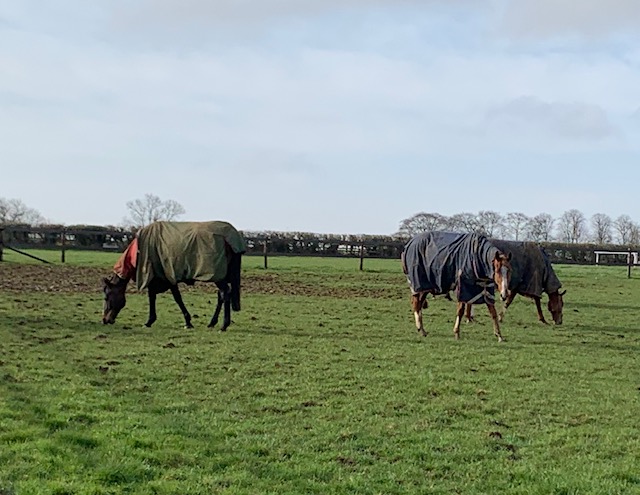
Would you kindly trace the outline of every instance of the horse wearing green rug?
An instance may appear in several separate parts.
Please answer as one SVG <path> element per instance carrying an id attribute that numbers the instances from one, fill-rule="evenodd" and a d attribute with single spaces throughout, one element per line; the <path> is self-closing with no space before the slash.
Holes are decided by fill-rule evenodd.
<path id="1" fill-rule="evenodd" d="M 208 326 L 213 327 L 217 324 L 221 310 L 224 308 L 223 332 L 231 323 L 231 310 L 240 311 L 240 299 L 241 257 L 246 250 L 244 239 L 232 225 L 226 222 L 214 221 L 210 222 L 156 222 L 142 228 L 115 265 L 111 276 L 103 278 L 104 303 L 103 324 L 113 324 L 119 313 L 126 305 L 126 288 L 130 280 L 135 280 L 138 290 L 147 289 L 149 298 L 149 316 L 145 326 L 150 327 L 156 320 L 156 295 L 169 290 L 183 314 L 186 328 L 192 328 L 191 317 L 182 299 L 178 286 L 180 282 L 192 285 L 197 281 L 215 283 L 219 289 L 217 305 Z"/>

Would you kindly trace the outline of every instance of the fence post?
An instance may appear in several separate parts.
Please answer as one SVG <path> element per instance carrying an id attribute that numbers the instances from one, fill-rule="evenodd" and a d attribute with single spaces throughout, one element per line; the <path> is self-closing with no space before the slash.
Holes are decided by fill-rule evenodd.
<path id="1" fill-rule="evenodd" d="M 0 262 L 4 261 L 3 260 L 3 249 L 4 245 L 3 240 L 4 228 L 0 228 Z"/>
<path id="2" fill-rule="evenodd" d="M 267 244 L 267 240 L 265 239 L 263 243 L 263 247 L 264 265 L 264 269 L 267 269 L 268 267 L 268 259 L 267 252 L 268 254 Z"/>
<path id="3" fill-rule="evenodd" d="M 631 247 L 629 247 L 628 250 L 627 262 L 628 268 L 628 279 L 632 278 L 631 277 L 632 267 L 633 262 L 632 261 L 633 257 L 632 259 Z"/>
<path id="4" fill-rule="evenodd" d="M 360 244 L 360 265 L 359 267 L 360 271 L 363 271 L 364 252 L 364 240 L 362 240 Z"/>
<path id="5" fill-rule="evenodd" d="M 66 230 L 63 226 L 60 236 L 61 234 L 61 262 L 65 264 L 66 258 L 65 246 L 66 238 Z"/>

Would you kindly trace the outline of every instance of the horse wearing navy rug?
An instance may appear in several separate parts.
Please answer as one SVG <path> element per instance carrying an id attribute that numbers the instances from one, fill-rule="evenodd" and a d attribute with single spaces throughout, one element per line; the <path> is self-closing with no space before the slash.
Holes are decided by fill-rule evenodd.
<path id="1" fill-rule="evenodd" d="M 456 339 L 460 338 L 460 322 L 464 313 L 465 303 L 472 304 L 482 303 L 486 304 L 493 320 L 494 333 L 499 341 L 503 341 L 495 307 L 495 287 L 499 286 L 502 297 L 506 298 L 511 269 L 509 258 L 488 239 L 482 235 L 473 233 L 465 234 L 442 232 L 426 232 L 416 236 L 407 243 L 402 254 L 402 266 L 412 292 L 411 303 L 418 332 L 423 336 L 427 335 L 423 323 L 422 310 L 428 306 L 427 294 L 438 295 L 454 291 L 458 301 L 454 333 Z"/>
<path id="2" fill-rule="evenodd" d="M 181 281 L 191 286 L 197 281 L 215 283 L 218 288 L 218 298 L 217 305 L 208 326 L 216 326 L 222 308 L 224 308 L 223 332 L 231 323 L 231 310 L 240 311 L 240 299 L 241 257 L 246 250 L 244 239 L 232 225 L 226 222 L 215 221 L 211 222 L 156 222 L 142 228 L 115 265 L 113 273 L 103 279 L 104 301 L 103 324 L 113 324 L 119 313 L 126 305 L 126 288 L 130 280 L 136 281 L 138 290 L 148 289 L 149 316 L 145 326 L 150 327 L 156 320 L 156 295 L 167 290 L 171 292 L 184 317 L 186 328 L 193 328 L 190 315 L 184 304 L 178 286 Z"/>

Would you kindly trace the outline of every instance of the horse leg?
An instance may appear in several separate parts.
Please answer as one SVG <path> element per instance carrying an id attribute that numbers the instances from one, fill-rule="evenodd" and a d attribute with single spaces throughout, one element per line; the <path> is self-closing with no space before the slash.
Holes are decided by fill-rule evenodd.
<path id="1" fill-rule="evenodd" d="M 508 296 L 499 315 L 499 321 L 502 322 L 505 316 L 507 310 L 515 298 L 517 294 L 516 291 L 511 291 Z"/>
<path id="2" fill-rule="evenodd" d="M 460 301 L 457 304 L 456 319 L 453 330 L 455 339 L 459 341 L 460 335 L 460 326 L 461 320 L 465 311 L 465 303 Z"/>
<path id="3" fill-rule="evenodd" d="M 217 295 L 217 304 L 215 310 L 211 319 L 208 325 L 208 328 L 212 328 L 218 323 L 219 315 L 223 305 L 224 300 L 223 289 L 219 287 Z"/>
<path id="4" fill-rule="evenodd" d="M 487 303 L 487 306 L 492 318 L 494 330 L 494 335 L 498 338 L 498 342 L 503 342 L 504 340 L 500 332 L 499 324 L 498 320 L 499 320 L 497 312 L 494 304 Z"/>
<path id="5" fill-rule="evenodd" d="M 220 331 L 226 331 L 229 326 L 230 326 L 231 322 L 231 300 L 230 289 L 227 288 L 224 292 L 223 298 L 224 304 L 224 312 L 223 325 Z"/>
<path id="6" fill-rule="evenodd" d="M 474 314 L 474 305 L 472 304 L 466 304 L 465 302 L 465 312 L 466 320 L 469 324 L 475 321 Z"/>
<path id="7" fill-rule="evenodd" d="M 188 311 L 182 299 L 181 294 L 177 285 L 173 285 L 169 288 L 172 294 L 175 301 L 179 307 L 182 313 L 185 320 L 185 328 L 193 328 L 191 321 L 191 316 Z"/>
<path id="8" fill-rule="evenodd" d="M 411 303 L 414 315 L 416 326 L 418 333 L 422 336 L 428 336 L 423 326 L 423 308 L 427 308 L 428 304 L 426 299 L 427 295 L 426 293 L 419 293 L 411 295 Z"/>
<path id="9" fill-rule="evenodd" d="M 535 305 L 536 303 L 536 308 L 538 315 L 538 319 L 541 323 L 545 324 L 549 324 L 546 320 L 542 311 L 541 304 L 541 298 L 539 297 L 534 297 Z"/>
<path id="10" fill-rule="evenodd" d="M 156 300 L 157 292 L 156 292 L 150 288 L 148 291 L 149 305 L 149 316 L 147 322 L 145 323 L 145 327 L 151 327 L 154 322 L 155 322 L 157 318 L 156 311 Z"/>

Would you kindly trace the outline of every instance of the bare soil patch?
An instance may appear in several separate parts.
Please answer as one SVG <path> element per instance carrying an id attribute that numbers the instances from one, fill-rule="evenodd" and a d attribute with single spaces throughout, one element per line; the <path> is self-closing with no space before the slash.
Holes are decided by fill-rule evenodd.
<path id="1" fill-rule="evenodd" d="M 74 266 L 0 263 L 0 291 L 25 293 L 34 292 L 67 293 L 101 293 L 101 279 L 109 274 L 107 270 L 97 267 L 84 267 Z M 406 287 L 376 287 L 372 288 L 354 287 L 333 287 L 329 279 L 326 284 L 311 284 L 273 272 L 268 273 L 249 273 L 243 275 L 242 284 L 243 293 L 250 294 L 298 295 L 307 296 L 394 298 L 406 296 Z M 180 284 L 181 291 L 188 292 L 192 290 L 215 293 L 217 289 L 214 284 L 198 283 L 193 287 Z M 129 290 L 136 291 L 132 283 Z"/>

